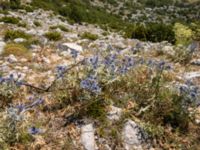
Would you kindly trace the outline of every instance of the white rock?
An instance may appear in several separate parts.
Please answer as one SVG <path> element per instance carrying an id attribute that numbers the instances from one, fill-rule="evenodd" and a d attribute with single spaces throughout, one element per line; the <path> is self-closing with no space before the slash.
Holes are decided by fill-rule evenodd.
<path id="1" fill-rule="evenodd" d="M 185 73 L 184 77 L 187 79 L 191 79 L 200 77 L 200 72 L 187 72 L 189 73 Z"/>
<path id="2" fill-rule="evenodd" d="M 24 63 L 28 61 L 26 58 L 22 58 L 21 57 L 20 62 Z"/>
<path id="3" fill-rule="evenodd" d="M 81 129 L 81 142 L 83 145 L 85 149 L 86 150 L 95 150 L 95 145 L 97 144 L 95 144 L 94 129 L 92 124 L 90 124 L 83 126 Z"/>
<path id="4" fill-rule="evenodd" d="M 75 43 L 64 43 L 60 46 L 61 50 L 66 51 L 69 49 L 70 50 L 75 50 L 79 52 L 82 52 L 83 50 L 83 48 L 79 45 L 78 45 Z"/>
<path id="5" fill-rule="evenodd" d="M 10 54 L 7 59 L 8 62 L 13 63 L 17 62 L 18 61 L 16 57 L 12 54 Z"/>
<path id="6" fill-rule="evenodd" d="M 122 109 L 120 108 L 116 108 L 118 107 L 111 106 L 110 108 L 110 112 L 109 110 L 107 117 L 109 118 L 107 119 L 114 120 L 119 120 L 122 114 Z"/>
<path id="7" fill-rule="evenodd" d="M 139 126 L 133 121 L 132 120 L 128 120 L 125 125 L 122 132 L 122 137 L 124 144 L 124 146 L 125 150 L 132 150 L 134 149 L 139 150 L 143 150 L 142 145 L 142 143 L 144 139 L 141 138 L 143 138 L 142 133 L 143 135 L 143 132 Z"/>
<path id="8" fill-rule="evenodd" d="M 5 42 L 1 41 L 0 42 L 0 54 L 2 54 L 5 46 L 7 44 Z"/>
<path id="9" fill-rule="evenodd" d="M 26 39 L 22 38 L 18 38 L 14 39 L 14 42 L 17 43 L 21 43 L 26 41 Z"/>

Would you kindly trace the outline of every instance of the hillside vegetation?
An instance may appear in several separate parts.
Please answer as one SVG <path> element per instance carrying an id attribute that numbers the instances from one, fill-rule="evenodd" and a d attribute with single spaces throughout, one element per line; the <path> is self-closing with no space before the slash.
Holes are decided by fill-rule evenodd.
<path id="1" fill-rule="evenodd" d="M 199 13 L 200 1 L 195 0 L 91 0 L 5 0 L 0 2 L 0 150 L 199 150 L 200 144 L 200 27 Z"/>

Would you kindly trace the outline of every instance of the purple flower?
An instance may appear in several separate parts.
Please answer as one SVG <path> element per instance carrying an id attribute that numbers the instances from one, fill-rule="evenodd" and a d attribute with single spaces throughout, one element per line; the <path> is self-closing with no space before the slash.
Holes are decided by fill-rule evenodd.
<path id="1" fill-rule="evenodd" d="M 64 74 L 65 70 L 66 72 L 67 67 L 63 65 L 60 65 L 56 67 L 56 72 L 57 78 L 62 78 Z"/>
<path id="2" fill-rule="evenodd" d="M 88 90 L 95 93 L 100 93 L 101 92 L 101 88 L 99 86 L 96 78 L 92 76 L 89 76 L 89 77 L 83 80 L 82 80 L 80 84 L 81 88 Z"/>
<path id="3" fill-rule="evenodd" d="M 21 105 L 17 105 L 16 107 L 20 113 L 21 112 L 24 110 L 25 110 L 25 105 L 23 104 L 19 104 Z"/>
<path id="4" fill-rule="evenodd" d="M 96 69 L 98 65 L 99 57 L 98 56 L 94 56 L 94 57 L 89 58 L 89 61 L 92 65 L 94 69 Z"/>

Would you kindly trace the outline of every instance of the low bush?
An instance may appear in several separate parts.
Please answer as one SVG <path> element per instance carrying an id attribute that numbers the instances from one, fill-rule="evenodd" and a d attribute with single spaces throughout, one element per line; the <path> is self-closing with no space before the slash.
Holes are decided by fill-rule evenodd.
<path id="1" fill-rule="evenodd" d="M 17 9 L 21 8 L 21 1 L 19 0 L 12 0 L 8 1 L 2 1 L 0 2 L 0 6 L 3 10 L 12 9 Z"/>
<path id="2" fill-rule="evenodd" d="M 31 38 L 31 36 L 22 31 L 18 30 L 9 30 L 5 32 L 4 38 L 6 41 L 9 40 L 13 40 L 17 38 L 22 38 L 27 39 L 27 40 Z"/>
<path id="3" fill-rule="evenodd" d="M 58 32 L 47 32 L 45 35 L 45 37 L 51 41 L 57 41 L 62 39 L 62 37 L 60 33 Z"/>
<path id="4" fill-rule="evenodd" d="M 17 24 L 21 21 L 19 20 L 21 19 L 13 17 L 9 17 L 5 16 L 5 17 L 0 18 L 0 22 L 8 23 L 13 24 Z"/>
<path id="5" fill-rule="evenodd" d="M 173 30 L 173 26 L 172 25 L 158 24 L 149 24 L 145 25 L 137 24 L 136 25 L 132 25 L 128 28 L 126 29 L 126 33 L 128 33 L 127 37 L 132 36 L 130 37 L 135 38 L 144 41 L 149 41 L 156 42 L 167 41 L 174 44 L 176 40 L 175 38 L 175 34 Z"/>
<path id="6" fill-rule="evenodd" d="M 176 23 L 174 26 L 174 29 L 173 29 L 175 33 L 176 42 L 177 46 L 179 44 L 186 46 L 192 41 L 193 31 L 189 28 L 190 27 L 180 23 Z"/>
<path id="7" fill-rule="evenodd" d="M 81 36 L 81 38 L 86 39 L 93 40 L 93 41 L 98 39 L 98 35 L 87 32 L 84 32 Z"/>
<path id="8" fill-rule="evenodd" d="M 63 25 L 58 25 L 56 26 L 51 26 L 50 29 L 55 29 L 59 28 L 61 30 L 65 32 L 69 32 L 69 29 L 67 28 Z"/>

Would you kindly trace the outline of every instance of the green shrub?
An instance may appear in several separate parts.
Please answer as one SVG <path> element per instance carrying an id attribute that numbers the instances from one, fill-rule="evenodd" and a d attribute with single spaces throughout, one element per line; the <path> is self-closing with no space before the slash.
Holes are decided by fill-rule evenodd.
<path id="1" fill-rule="evenodd" d="M 25 5 L 20 6 L 23 7 L 21 8 L 27 11 L 25 12 L 33 12 L 34 10 L 35 9 L 31 6 Z"/>
<path id="2" fill-rule="evenodd" d="M 10 0 L 10 1 L 9 5 L 11 9 L 17 9 L 21 8 L 21 0 Z"/>
<path id="3" fill-rule="evenodd" d="M 8 17 L 7 16 L 0 18 L 0 22 L 8 23 L 13 24 L 18 24 L 20 20 L 19 18 L 12 17 Z"/>
<path id="4" fill-rule="evenodd" d="M 4 39 L 7 40 L 13 40 L 17 38 L 22 38 L 27 39 L 27 40 L 31 38 L 31 35 L 29 35 L 22 31 L 18 30 L 9 30 L 5 32 Z"/>
<path id="5" fill-rule="evenodd" d="M 9 1 L 2 1 L 1 0 L 0 5 L 3 9 L 3 10 L 10 9 L 20 9 L 21 7 L 21 1 L 19 0 L 11 0 Z"/>
<path id="6" fill-rule="evenodd" d="M 81 38 L 86 39 L 93 40 L 97 40 L 98 39 L 98 35 L 87 32 L 84 32 L 81 36 Z"/>
<path id="7" fill-rule="evenodd" d="M 174 26 L 175 37 L 176 39 L 176 44 L 179 44 L 187 46 L 191 41 L 192 39 L 193 31 L 187 26 L 180 23 L 176 23 Z"/>
<path id="8" fill-rule="evenodd" d="M 60 33 L 58 32 L 49 32 L 45 34 L 45 37 L 50 40 L 53 41 L 57 41 L 61 39 L 62 39 L 62 37 Z"/>
<path id="9" fill-rule="evenodd" d="M 144 25 L 137 24 L 130 26 L 127 30 L 128 35 L 129 37 L 131 33 L 132 34 L 131 37 L 134 38 L 139 39 L 145 41 L 159 42 L 164 41 L 168 41 L 172 43 L 175 43 L 175 34 L 173 30 L 173 26 L 169 25 L 161 24 L 148 24 L 144 26 Z"/>

